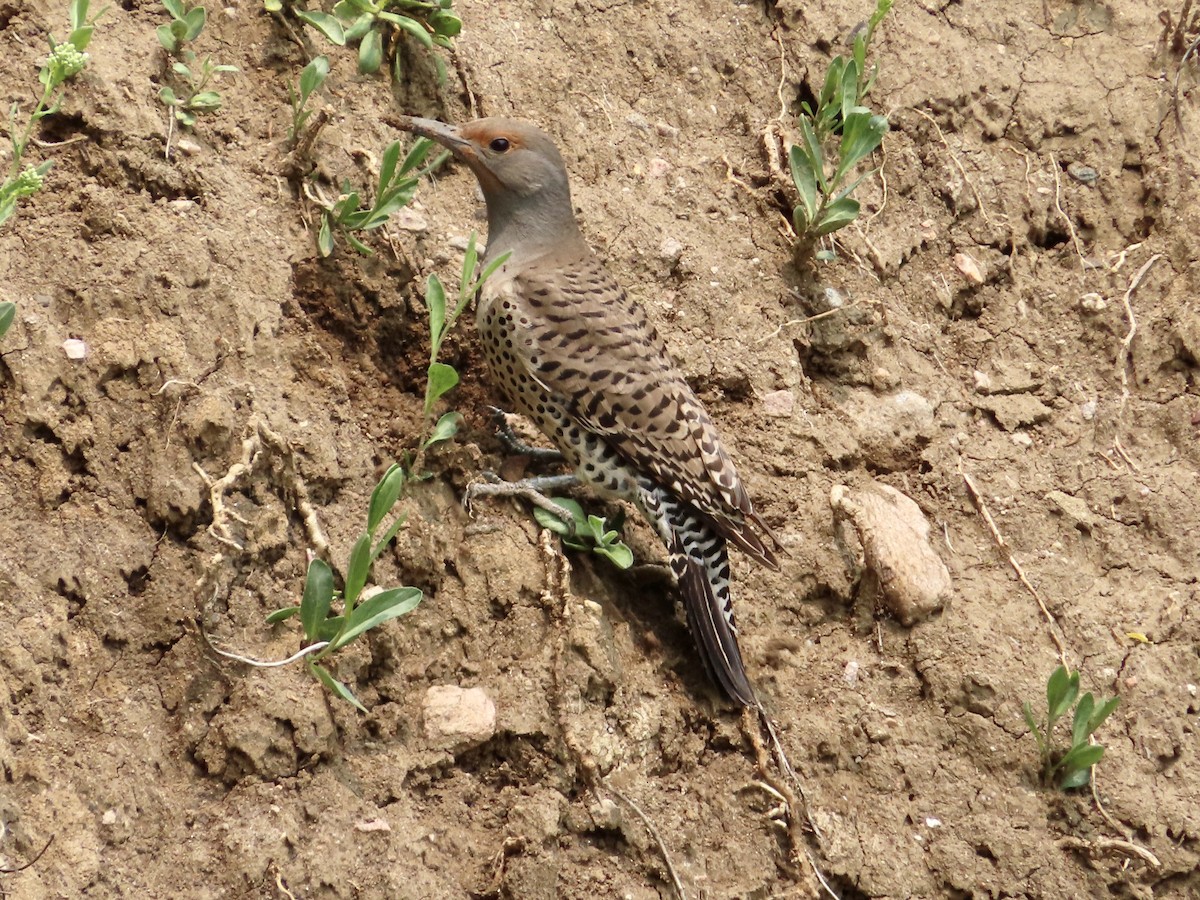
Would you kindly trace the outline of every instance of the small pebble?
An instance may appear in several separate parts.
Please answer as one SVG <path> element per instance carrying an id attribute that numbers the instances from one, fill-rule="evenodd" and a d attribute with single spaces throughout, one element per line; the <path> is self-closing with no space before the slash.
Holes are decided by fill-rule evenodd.
<path id="1" fill-rule="evenodd" d="M 83 340 L 77 339 L 67 339 L 62 343 L 62 348 L 68 359 L 75 360 L 79 360 L 84 359 L 88 355 L 89 349 L 87 345 Z"/>
<path id="2" fill-rule="evenodd" d="M 1080 306 L 1084 311 L 1093 313 L 1103 311 L 1107 306 L 1107 302 L 1099 293 L 1091 292 L 1084 295 L 1080 298 Z"/>
<path id="3" fill-rule="evenodd" d="M 648 177 L 655 178 L 665 177 L 672 167 L 669 162 L 661 158 L 655 157 L 648 162 L 647 173 Z"/>
<path id="4" fill-rule="evenodd" d="M 1096 182 L 1100 178 L 1099 174 L 1095 169 L 1080 163 L 1072 163 L 1067 166 L 1067 174 L 1078 182 L 1085 184 L 1091 184 Z"/>
<path id="5" fill-rule="evenodd" d="M 957 253 L 953 259 L 955 266 L 968 282 L 975 285 L 982 285 L 986 279 L 984 271 L 980 264 L 972 257 L 964 253 Z"/>

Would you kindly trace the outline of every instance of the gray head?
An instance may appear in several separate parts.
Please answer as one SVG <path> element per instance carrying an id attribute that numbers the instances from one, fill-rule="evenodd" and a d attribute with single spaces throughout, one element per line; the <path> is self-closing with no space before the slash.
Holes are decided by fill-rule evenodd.
<path id="1" fill-rule="evenodd" d="M 454 126 L 428 119 L 403 117 L 401 127 L 441 143 L 471 168 L 480 183 L 486 200 L 489 220 L 488 257 L 511 249 L 521 255 L 533 255 L 564 245 L 583 244 L 574 216 L 567 173 L 561 154 L 551 138 L 545 132 L 526 121 L 503 118 L 485 118 Z"/>

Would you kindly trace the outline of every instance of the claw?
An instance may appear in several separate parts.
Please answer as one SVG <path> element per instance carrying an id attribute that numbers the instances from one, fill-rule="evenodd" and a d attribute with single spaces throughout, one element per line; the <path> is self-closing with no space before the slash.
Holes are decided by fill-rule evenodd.
<path id="1" fill-rule="evenodd" d="M 484 472 L 482 476 L 483 480 L 468 485 L 463 499 L 464 505 L 470 513 L 475 500 L 480 497 L 515 497 L 523 499 L 553 514 L 568 524 L 573 524 L 574 519 L 571 513 L 548 498 L 545 492 L 569 488 L 579 483 L 577 476 L 572 474 L 531 478 L 515 482 L 504 482 L 493 472 Z"/>
<path id="2" fill-rule="evenodd" d="M 508 421 L 508 413 L 494 406 L 488 406 L 496 425 L 497 436 L 506 447 L 511 454 L 529 457 L 533 460 L 541 462 L 562 462 L 565 457 L 561 452 L 555 449 L 536 447 L 528 443 L 518 436 Z"/>

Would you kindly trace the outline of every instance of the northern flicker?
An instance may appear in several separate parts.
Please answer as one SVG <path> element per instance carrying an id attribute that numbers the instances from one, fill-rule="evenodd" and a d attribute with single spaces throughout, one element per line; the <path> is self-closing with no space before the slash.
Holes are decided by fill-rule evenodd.
<path id="1" fill-rule="evenodd" d="M 759 706 L 740 655 L 730 593 L 729 543 L 774 569 L 780 545 L 754 507 L 708 414 L 668 356 L 666 347 L 640 305 L 626 294 L 585 243 L 575 218 L 565 163 L 550 136 L 527 121 L 487 117 L 456 127 L 433 120 L 405 117 L 401 127 L 442 144 L 475 173 L 486 200 L 488 222 L 487 259 L 511 255 L 483 286 L 477 307 L 477 324 L 489 367 L 511 406 L 528 417 L 559 447 L 584 483 L 635 504 L 664 540 L 684 599 L 688 624 L 708 673 L 731 699 L 744 706 Z"/>

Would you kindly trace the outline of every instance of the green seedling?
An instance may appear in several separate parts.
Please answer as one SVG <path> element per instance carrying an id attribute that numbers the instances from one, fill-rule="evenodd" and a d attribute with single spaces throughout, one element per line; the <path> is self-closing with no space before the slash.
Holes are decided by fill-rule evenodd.
<path id="1" fill-rule="evenodd" d="M 327 257 L 332 254 L 334 247 L 334 232 L 340 233 L 358 252 L 370 256 L 374 252 L 355 234 L 380 228 L 393 213 L 411 202 L 421 178 L 439 165 L 448 157 L 448 153 L 443 153 L 429 165 L 419 169 L 433 147 L 433 142 L 419 137 L 414 143 L 402 163 L 399 159 L 400 141 L 393 142 L 383 153 L 373 205 L 365 207 L 360 193 L 352 189 L 348 182 L 344 184 L 342 196 L 333 204 L 323 204 L 324 210 L 318 234 L 318 248 L 322 256 Z"/>
<path id="2" fill-rule="evenodd" d="M 792 177 L 801 202 L 793 209 L 793 227 L 803 246 L 852 223 L 860 214 L 861 204 L 850 196 L 857 186 L 875 170 L 862 174 L 847 183 L 858 164 L 878 149 L 889 127 L 886 117 L 874 114 L 863 104 L 878 74 L 878 66 L 873 64 L 867 69 L 866 54 L 876 28 L 890 10 L 893 0 L 877 0 L 877 7 L 867 24 L 855 37 L 851 57 L 838 56 L 830 64 L 823 87 L 814 106 L 804 101 L 799 122 L 802 142 L 789 148 L 788 159 Z M 831 258 L 832 253 L 824 252 L 818 258 Z"/>
<path id="3" fill-rule="evenodd" d="M 69 7 L 70 33 L 65 43 L 58 43 L 49 36 L 50 54 L 38 74 L 42 92 L 32 112 L 22 123 L 19 103 L 14 102 L 10 108 L 9 127 L 12 155 L 9 171 L 0 186 L 0 226 L 11 217 L 22 199 L 38 193 L 52 164 L 49 160 L 36 166 L 28 165 L 22 168 L 23 160 L 37 123 L 60 110 L 64 95 L 60 88 L 84 69 L 90 56 L 85 52 L 94 32 L 95 22 L 103 15 L 104 9 L 95 18 L 88 19 L 89 0 L 72 0 Z"/>
<path id="4" fill-rule="evenodd" d="M 199 5 L 187 9 L 181 0 L 161 0 L 172 19 L 171 23 L 158 26 L 156 33 L 162 47 L 171 55 L 179 53 L 183 44 L 193 42 L 202 31 L 206 21 L 206 12 L 204 7 Z"/>
<path id="5" fill-rule="evenodd" d="M 223 102 L 220 93 L 207 87 L 218 74 L 237 72 L 237 66 L 216 64 L 208 56 L 197 70 L 181 61 L 172 63 L 172 71 L 181 78 L 179 94 L 170 86 L 164 86 L 160 91 L 160 100 L 173 112 L 173 118 L 186 127 L 194 126 L 199 116 L 214 113 L 219 110 Z"/>
<path id="6" fill-rule="evenodd" d="M 635 561 L 631 549 L 620 540 L 619 530 L 623 524 L 623 514 L 619 515 L 612 529 L 607 526 L 604 518 L 586 513 L 578 502 L 568 498 L 554 497 L 551 502 L 570 513 L 573 522 L 568 523 L 551 511 L 538 507 L 532 511 L 539 525 L 561 536 L 565 546 L 582 551 L 590 551 L 606 558 L 619 568 L 628 570 Z"/>
<path id="7" fill-rule="evenodd" d="M 374 488 L 369 505 L 367 527 L 351 550 L 342 591 L 335 590 L 333 570 L 324 560 L 315 557 L 309 564 L 301 605 L 281 608 L 267 617 L 267 623 L 278 623 L 299 615 L 307 646 L 320 648 L 304 657 L 306 669 L 328 689 L 363 712 L 367 710 L 344 683 L 336 679 L 321 661 L 385 622 L 411 612 L 423 599 L 422 591 L 412 587 L 395 587 L 368 594 L 364 592 L 373 564 L 404 525 L 405 517 L 398 515 L 377 539 L 379 529 L 404 492 L 407 475 L 399 465 L 393 464 Z M 341 600 L 341 613 L 334 612 L 334 603 Z"/>
<path id="8" fill-rule="evenodd" d="M 222 107 L 222 96 L 209 85 L 221 74 L 237 72 L 237 66 L 217 64 L 209 55 L 198 66 L 196 53 L 186 47 L 202 33 L 206 18 L 203 6 L 188 7 L 180 0 L 162 0 L 163 5 L 172 18 L 171 22 L 159 27 L 156 32 L 160 43 L 170 56 L 174 57 L 171 67 L 175 85 L 166 84 L 159 91 L 159 99 L 169 110 L 165 156 L 169 158 L 175 122 L 189 129 L 194 126 L 199 116 L 215 113 Z"/>
<path id="9" fill-rule="evenodd" d="M 1048 679 L 1046 692 L 1047 712 L 1041 723 L 1036 722 L 1031 704 L 1027 701 L 1023 706 L 1024 718 L 1036 741 L 1040 757 L 1042 779 L 1048 784 L 1055 784 L 1063 790 L 1086 786 L 1090 781 L 1092 767 L 1100 761 L 1104 754 L 1104 746 L 1090 741 L 1092 735 L 1117 707 L 1120 698 L 1114 696 L 1098 705 L 1090 691 L 1078 699 L 1080 679 L 1079 672 L 1070 673 L 1064 666 L 1059 666 Z M 1066 750 L 1055 748 L 1053 741 L 1053 730 L 1057 722 L 1070 711 L 1074 704 L 1070 745 Z"/>
<path id="10" fill-rule="evenodd" d="M 401 71 L 397 43 L 402 35 L 415 39 L 427 52 L 437 46 L 448 48 L 461 31 L 463 22 L 451 11 L 453 0 L 435 0 L 431 2 L 416 0 L 341 0 L 334 5 L 332 15 L 316 10 L 296 10 L 297 17 L 318 30 L 337 46 L 358 42 L 358 70 L 364 74 L 374 74 L 381 69 L 385 61 L 394 80 L 400 81 Z M 438 69 L 439 80 L 445 80 L 444 62 L 436 54 L 433 58 Z M 269 3 L 280 0 L 265 0 Z"/>
<path id="11" fill-rule="evenodd" d="M 8 331 L 15 320 L 16 304 L 8 301 L 4 301 L 0 303 L 0 338 L 1 340 Z"/>
<path id="12" fill-rule="evenodd" d="M 288 137 L 289 142 L 294 142 L 300 134 L 313 111 L 306 108 L 310 98 L 323 84 L 329 73 L 329 62 L 326 56 L 318 56 L 309 62 L 301 72 L 298 91 L 289 84 L 288 89 L 292 112 L 292 123 Z"/>
<path id="13" fill-rule="evenodd" d="M 448 310 L 445 287 L 436 275 L 430 275 L 427 281 L 425 298 L 430 320 L 431 347 L 424 406 L 426 418 L 430 417 L 437 401 L 459 383 L 459 375 L 453 366 L 437 361 L 443 341 L 471 300 L 476 295 L 483 284 L 509 257 L 507 253 L 492 261 L 480 272 L 478 268 L 477 235 L 473 232 L 468 240 L 457 299 L 454 307 Z M 444 416 L 435 429 L 435 434 L 443 433 L 441 426 Z M 445 439 L 453 435 L 452 431 L 440 439 Z"/>

